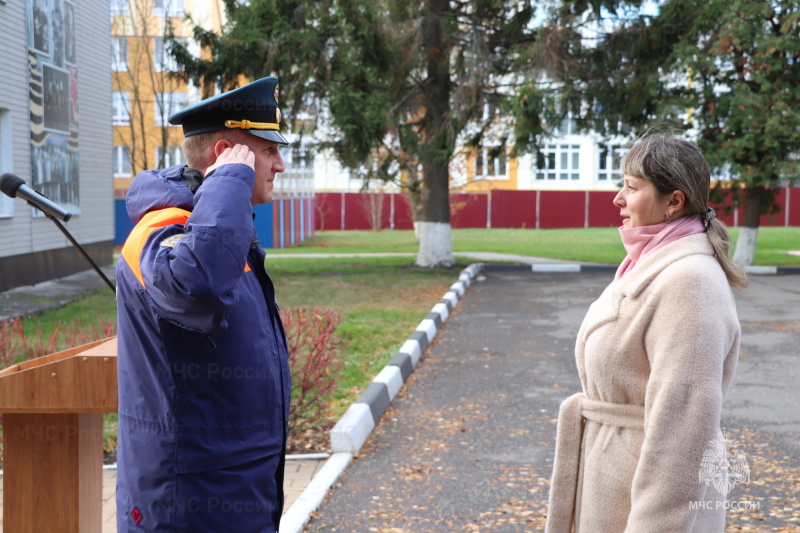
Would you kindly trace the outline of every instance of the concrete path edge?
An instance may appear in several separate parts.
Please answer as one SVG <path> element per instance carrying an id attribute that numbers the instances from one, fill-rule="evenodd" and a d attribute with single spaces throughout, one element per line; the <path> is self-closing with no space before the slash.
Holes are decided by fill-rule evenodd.
<path id="1" fill-rule="evenodd" d="M 281 519 L 280 526 L 280 533 L 301 533 L 310 519 L 311 515 L 320 505 L 332 487 L 353 459 L 353 454 L 346 452 L 340 452 L 332 455 L 317 473 Z"/>
<path id="2" fill-rule="evenodd" d="M 478 262 L 465 268 L 460 274 L 457 282 L 452 285 L 441 301 L 434 306 L 428 316 L 422 320 L 395 355 L 331 430 L 331 447 L 333 453 L 351 453 L 356 457 L 372 430 L 398 392 L 410 373 L 408 369 L 410 363 L 411 370 L 416 367 L 422 354 L 434 339 L 438 329 L 445 321 L 481 267 Z"/>
<path id="3" fill-rule="evenodd" d="M 616 272 L 618 265 L 587 264 L 583 263 L 544 263 L 522 264 L 509 263 L 507 264 L 482 264 L 483 269 L 487 271 L 530 271 L 538 273 L 569 272 Z M 761 265 L 744 266 L 745 272 L 750 275 L 796 275 L 800 274 L 800 267 L 788 267 Z"/>

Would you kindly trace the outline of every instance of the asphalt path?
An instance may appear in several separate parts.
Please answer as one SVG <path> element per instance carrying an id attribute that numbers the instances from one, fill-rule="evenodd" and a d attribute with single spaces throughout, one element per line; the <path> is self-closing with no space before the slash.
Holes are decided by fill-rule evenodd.
<path id="1" fill-rule="evenodd" d="M 543 530 L 552 463 L 558 406 L 563 399 L 581 389 L 574 361 L 574 339 L 587 309 L 612 279 L 609 273 L 534 273 L 523 271 L 490 271 L 477 278 L 450 317 L 353 464 L 349 467 L 305 530 L 311 532 L 368 532 L 401 533 L 484 531 L 516 533 Z M 722 417 L 733 447 L 738 445 L 749 461 L 751 481 L 737 485 L 727 497 L 735 506 L 729 512 L 728 531 L 800 531 L 800 509 L 797 494 L 800 489 L 800 349 L 800 276 L 753 276 L 750 287 L 736 296 L 743 327 L 742 349 L 736 378 Z"/>

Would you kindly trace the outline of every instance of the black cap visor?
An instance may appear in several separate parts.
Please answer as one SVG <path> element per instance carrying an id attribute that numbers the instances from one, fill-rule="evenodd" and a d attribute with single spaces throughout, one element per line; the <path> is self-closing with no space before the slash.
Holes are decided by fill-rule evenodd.
<path id="1" fill-rule="evenodd" d="M 277 131 L 273 130 L 266 130 L 248 129 L 242 131 L 260 138 L 280 144 L 285 145 L 291 144 Z"/>

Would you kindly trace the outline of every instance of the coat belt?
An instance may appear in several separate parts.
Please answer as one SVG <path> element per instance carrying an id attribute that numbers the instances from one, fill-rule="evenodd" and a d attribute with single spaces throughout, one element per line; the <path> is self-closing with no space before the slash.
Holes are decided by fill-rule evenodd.
<path id="1" fill-rule="evenodd" d="M 644 407 L 630 404 L 618 404 L 590 399 L 583 393 L 576 393 L 562 402 L 558 417 L 556 445 L 556 454 L 549 498 L 546 533 L 571 533 L 574 516 L 582 447 L 583 419 L 591 420 L 598 423 L 641 431 L 644 429 Z"/>

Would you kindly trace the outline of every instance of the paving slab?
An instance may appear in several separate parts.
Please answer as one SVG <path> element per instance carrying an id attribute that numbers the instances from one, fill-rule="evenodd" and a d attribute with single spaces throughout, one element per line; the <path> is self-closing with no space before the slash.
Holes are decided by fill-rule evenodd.
<path id="1" fill-rule="evenodd" d="M 284 513 L 289 509 L 324 463 L 324 459 L 295 459 L 286 462 L 284 487 L 285 493 L 285 500 Z M 102 533 L 116 533 L 116 504 L 115 500 L 116 470 L 107 469 L 103 471 Z M 0 505 L 0 531 L 2 531 L 2 509 Z M 2 484 L 0 484 L 0 501 L 2 501 Z"/>
<path id="2" fill-rule="evenodd" d="M 111 290 L 95 271 L 91 269 L 61 278 L 32 285 L 28 285 L 0 292 L 0 322 L 22 316 L 35 315 L 45 311 L 58 308 L 103 288 Z M 111 265 L 100 268 L 114 284 L 115 267 Z"/>

